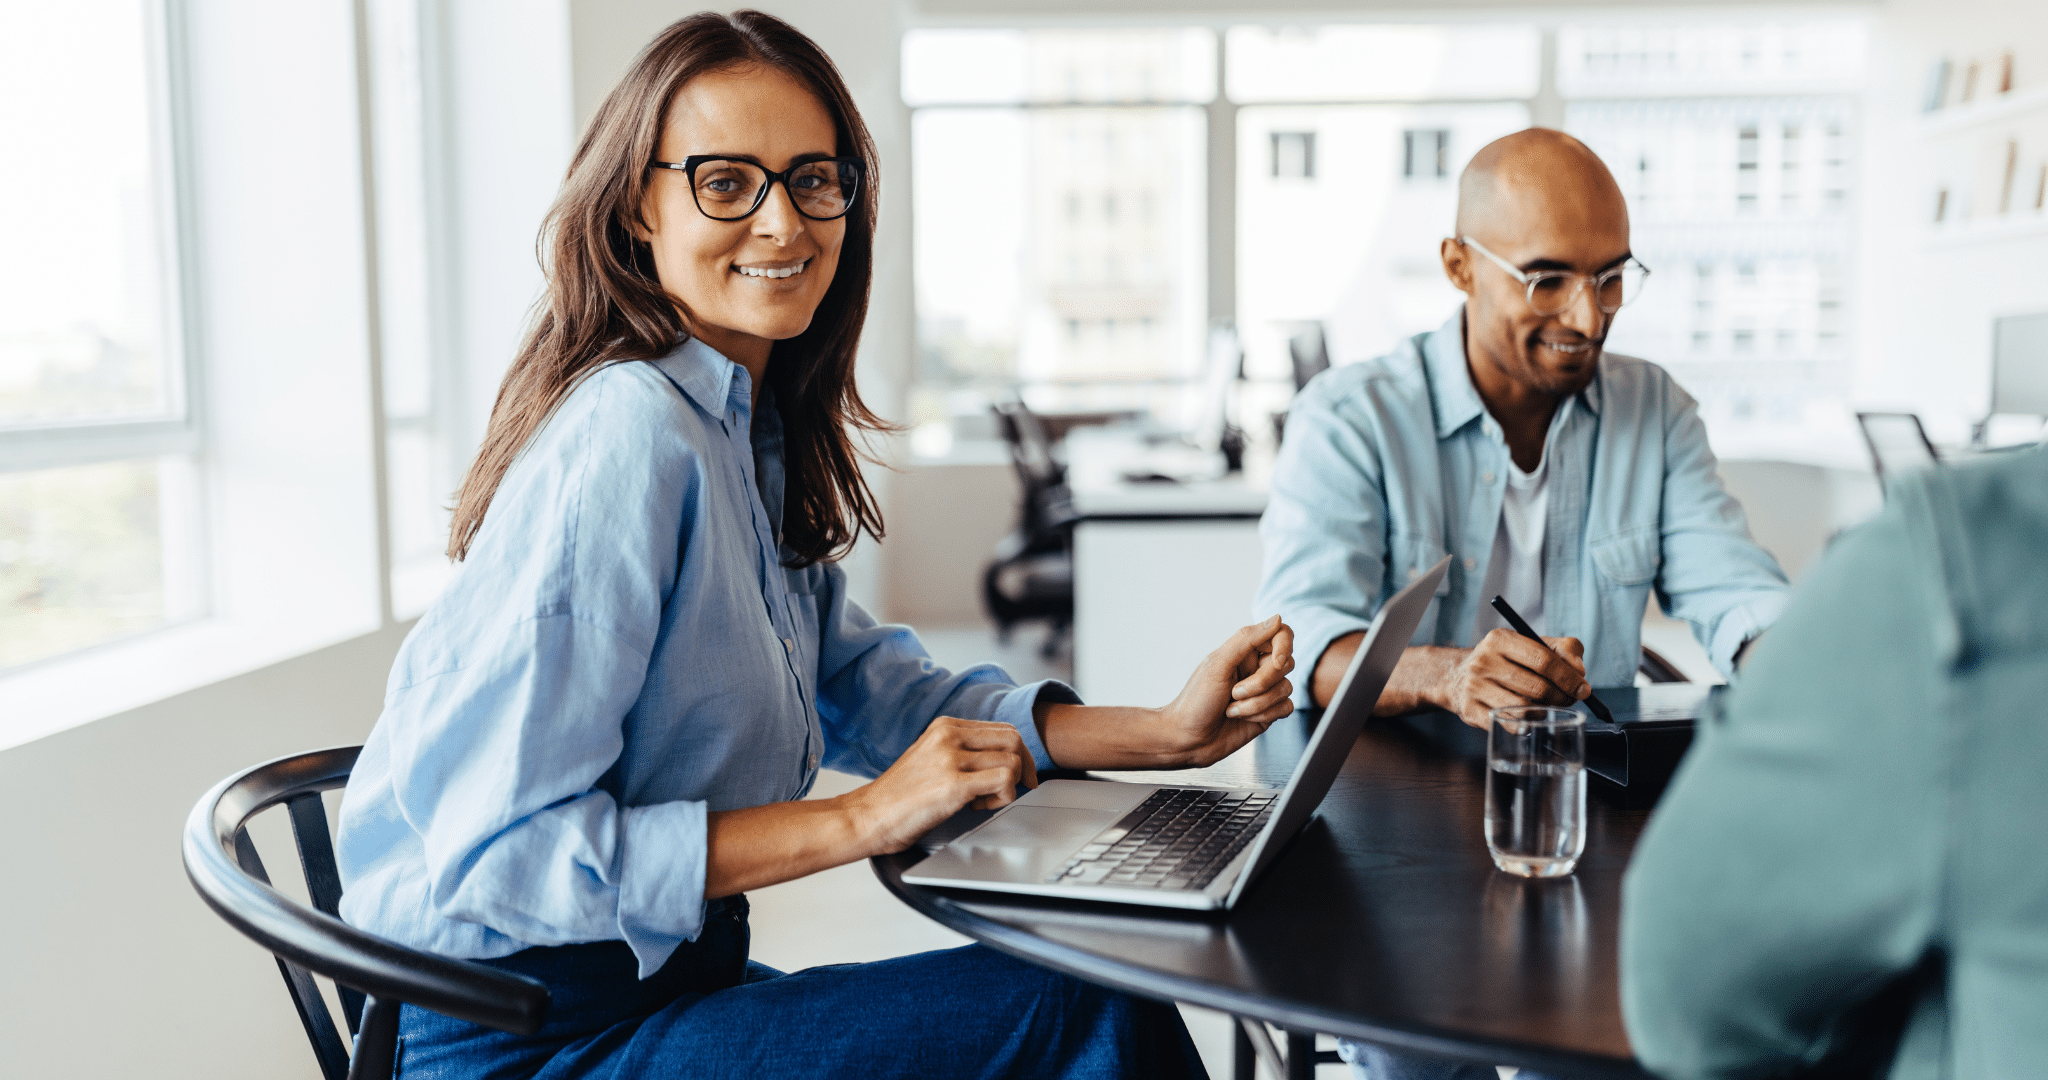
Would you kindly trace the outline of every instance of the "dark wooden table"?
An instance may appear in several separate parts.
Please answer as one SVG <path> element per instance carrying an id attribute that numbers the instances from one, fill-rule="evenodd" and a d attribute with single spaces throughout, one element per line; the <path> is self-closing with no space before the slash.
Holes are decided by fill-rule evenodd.
<path id="1" fill-rule="evenodd" d="M 1639 1077 L 1620 1018 L 1617 959 L 1621 876 L 1649 813 L 1596 795 L 1589 799 L 1589 843 L 1574 876 L 1546 881 L 1518 879 L 1493 868 L 1482 838 L 1484 737 L 1445 716 L 1429 721 L 1374 721 L 1361 736 L 1316 818 L 1230 913 L 1197 914 L 911 886 L 900 875 L 923 856 L 916 851 L 873 859 L 875 873 L 896 896 L 936 921 L 997 949 L 1099 984 L 1270 1022 L 1291 1032 L 1351 1036 L 1430 1055 L 1529 1068 L 1561 1077 Z M 1102 773 L 1105 778 L 1282 787 L 1309 731 L 1306 717 L 1283 720 L 1252 746 L 1210 769 L 1177 773 Z"/>

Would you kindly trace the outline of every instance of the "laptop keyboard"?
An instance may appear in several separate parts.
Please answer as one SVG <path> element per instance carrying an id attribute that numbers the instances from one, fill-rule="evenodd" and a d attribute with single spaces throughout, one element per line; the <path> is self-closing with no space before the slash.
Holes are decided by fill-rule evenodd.
<path id="1" fill-rule="evenodd" d="M 1161 788 L 1076 853 L 1068 865 L 1048 879 L 1049 883 L 1100 884 L 1116 887 L 1180 890 L 1205 888 L 1264 827 L 1278 793 Z"/>

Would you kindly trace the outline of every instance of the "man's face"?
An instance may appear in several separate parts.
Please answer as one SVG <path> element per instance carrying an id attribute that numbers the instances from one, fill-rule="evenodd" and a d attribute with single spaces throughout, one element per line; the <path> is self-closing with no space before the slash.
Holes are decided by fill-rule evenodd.
<path id="1" fill-rule="evenodd" d="M 1442 254 L 1447 276 L 1468 296 L 1465 318 L 1467 356 L 1481 385 L 1505 381 L 1556 399 L 1576 394 L 1592 381 L 1613 316 L 1601 311 L 1591 283 L 1571 280 L 1563 288 L 1573 295 L 1564 310 L 1550 315 L 1538 314 L 1529 301 L 1528 287 L 1476 248 L 1455 238 L 1444 241 Z M 1470 237 L 1524 273 L 1561 270 L 1588 276 L 1619 267 L 1630 257 L 1628 219 L 1619 198 L 1571 185 L 1514 187 L 1504 181 L 1491 215 Z"/>

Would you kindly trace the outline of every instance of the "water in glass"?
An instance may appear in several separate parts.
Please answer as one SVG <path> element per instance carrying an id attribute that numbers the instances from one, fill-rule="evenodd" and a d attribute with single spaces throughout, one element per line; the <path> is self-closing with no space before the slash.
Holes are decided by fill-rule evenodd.
<path id="1" fill-rule="evenodd" d="M 1489 734 L 1488 777 L 1485 805 L 1485 838 L 1492 857 L 1499 869 L 1524 877 L 1555 877 L 1571 873 L 1584 848 L 1586 818 L 1582 718 L 1570 710 L 1526 707 L 1496 710 Z"/>

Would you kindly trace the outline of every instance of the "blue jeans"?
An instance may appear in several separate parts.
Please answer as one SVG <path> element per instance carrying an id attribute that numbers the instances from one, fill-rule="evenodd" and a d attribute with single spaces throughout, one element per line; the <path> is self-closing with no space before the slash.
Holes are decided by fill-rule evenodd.
<path id="1" fill-rule="evenodd" d="M 710 1077 L 856 1077 L 985 1077 L 1157 1078 L 1207 1076 L 1175 1008 L 1113 992 L 974 946 L 862 964 L 819 967 L 787 975 L 747 960 L 749 938 L 744 897 L 712 902 L 701 937 L 683 945 L 657 974 L 640 981 L 631 951 L 620 941 L 533 949 L 483 963 L 540 979 L 554 999 L 545 1028 L 535 1036 L 516 1036 L 410 1006 L 401 1010 L 398 1076 L 406 1080 L 473 1080 Z"/>

